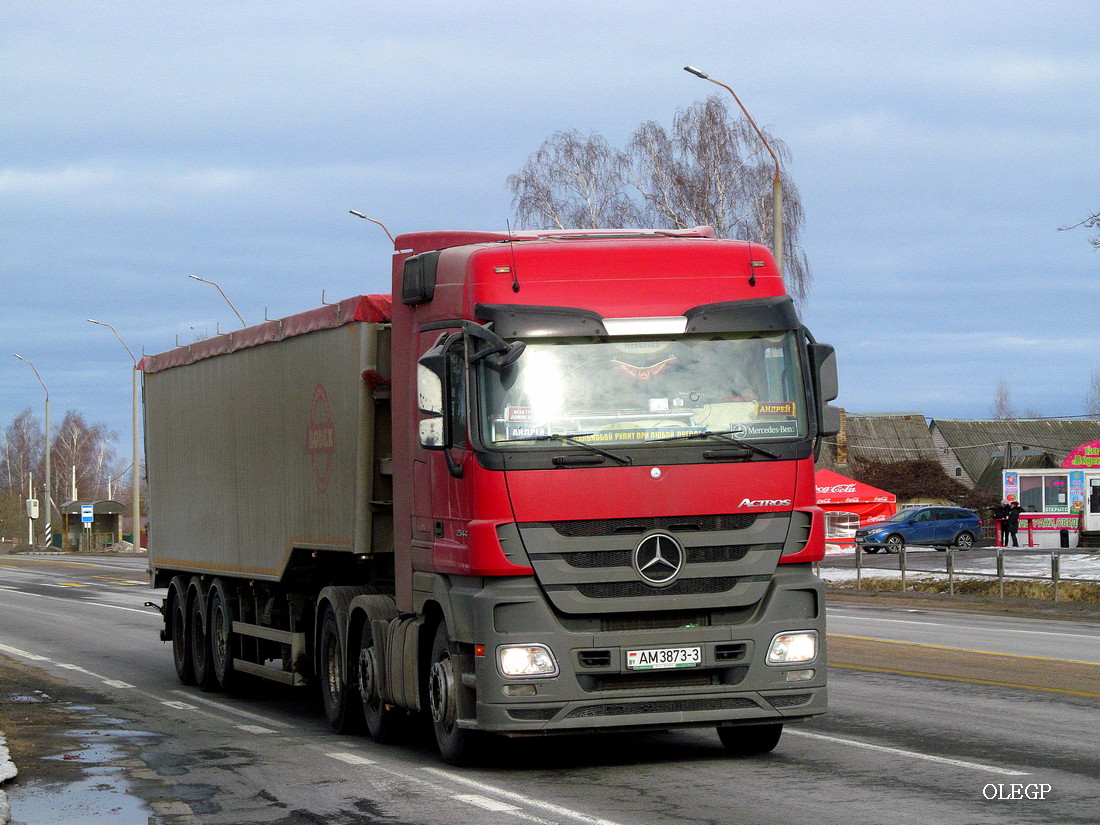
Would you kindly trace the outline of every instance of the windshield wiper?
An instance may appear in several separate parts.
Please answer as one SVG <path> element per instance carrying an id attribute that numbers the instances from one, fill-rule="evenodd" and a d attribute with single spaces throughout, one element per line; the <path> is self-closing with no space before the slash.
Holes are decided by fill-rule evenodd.
<path id="1" fill-rule="evenodd" d="M 684 434 L 670 437 L 650 440 L 646 443 L 666 442 L 679 440 L 696 439 L 708 437 L 717 437 L 733 444 L 773 459 L 779 459 L 779 455 L 756 444 L 734 437 L 735 430 L 725 431 L 703 431 Z"/>
<path id="2" fill-rule="evenodd" d="M 632 459 L 612 453 L 587 442 L 579 440 L 580 438 L 594 435 L 594 433 L 578 433 L 574 435 L 558 434 L 549 434 L 512 439 L 508 439 L 507 443 L 527 441 L 534 441 L 538 442 L 554 440 L 558 440 L 587 449 L 594 453 L 604 456 L 613 460 L 624 466 L 633 464 Z"/>

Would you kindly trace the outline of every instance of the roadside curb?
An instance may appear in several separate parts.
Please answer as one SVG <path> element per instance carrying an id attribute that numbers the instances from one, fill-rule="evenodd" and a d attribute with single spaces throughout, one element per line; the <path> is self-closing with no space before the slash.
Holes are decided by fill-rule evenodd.
<path id="1" fill-rule="evenodd" d="M 0 732 L 0 786 L 2 786 L 19 774 L 15 765 L 11 760 L 4 733 Z M 10 821 L 10 807 L 6 792 L 0 787 L 0 825 L 7 825 Z"/>

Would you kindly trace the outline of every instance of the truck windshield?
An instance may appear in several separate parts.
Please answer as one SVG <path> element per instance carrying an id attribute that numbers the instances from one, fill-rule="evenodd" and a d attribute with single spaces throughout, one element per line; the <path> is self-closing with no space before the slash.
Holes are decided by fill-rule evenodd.
<path id="1" fill-rule="evenodd" d="M 759 334 L 735 333 L 672 337 L 528 339 L 526 350 L 516 363 L 503 369 L 486 362 L 479 371 L 482 441 L 498 448 L 529 448 L 557 435 L 593 444 L 630 446 L 649 442 L 738 441 L 785 440 L 807 436 L 806 408 L 796 338 L 791 332 Z"/>

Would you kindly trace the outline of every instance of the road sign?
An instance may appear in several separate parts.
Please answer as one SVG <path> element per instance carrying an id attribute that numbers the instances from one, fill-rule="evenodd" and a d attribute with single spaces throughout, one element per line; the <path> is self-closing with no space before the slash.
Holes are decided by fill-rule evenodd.
<path id="1" fill-rule="evenodd" d="M 85 505 L 81 505 L 81 520 L 83 524 L 90 525 L 94 519 L 94 506 L 90 504 Z"/>

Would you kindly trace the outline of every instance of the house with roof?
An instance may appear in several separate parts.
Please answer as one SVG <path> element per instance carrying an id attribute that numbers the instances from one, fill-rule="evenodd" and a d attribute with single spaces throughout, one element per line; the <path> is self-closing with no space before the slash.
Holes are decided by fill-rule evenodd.
<path id="1" fill-rule="evenodd" d="M 941 457 L 929 431 L 924 414 L 917 412 L 869 413 L 854 413 L 841 409 L 841 426 L 837 435 L 825 440 L 816 467 L 844 474 L 849 471 L 849 466 L 862 460 L 885 463 L 926 459 L 939 461 Z"/>
<path id="2" fill-rule="evenodd" d="M 1100 440 L 1100 420 L 1014 419 L 965 420 L 949 419 L 933 419 L 928 427 L 938 458 L 948 474 L 971 488 L 1001 494 L 1001 470 L 1006 469 L 1060 467 L 1066 456 L 1082 444 Z"/>

